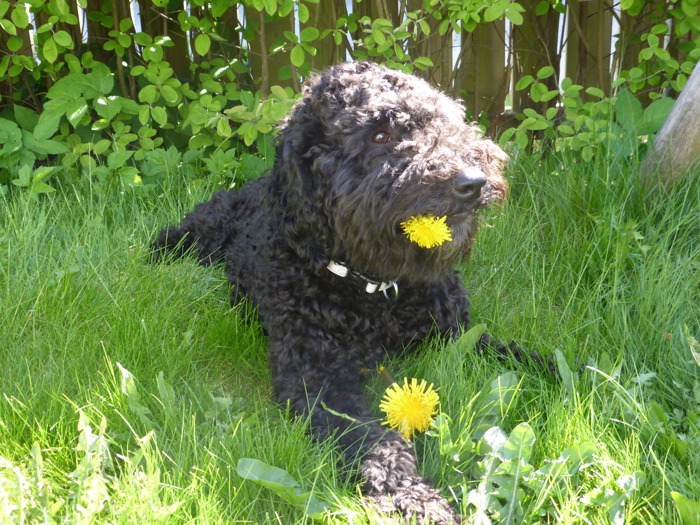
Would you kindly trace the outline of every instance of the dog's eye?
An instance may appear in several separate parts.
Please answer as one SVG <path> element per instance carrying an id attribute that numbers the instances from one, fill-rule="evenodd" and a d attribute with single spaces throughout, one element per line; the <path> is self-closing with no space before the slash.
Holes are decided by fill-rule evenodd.
<path id="1" fill-rule="evenodd" d="M 391 140 L 391 136 L 387 133 L 383 132 L 378 132 L 372 136 L 372 141 L 376 143 L 383 144 L 388 142 Z"/>

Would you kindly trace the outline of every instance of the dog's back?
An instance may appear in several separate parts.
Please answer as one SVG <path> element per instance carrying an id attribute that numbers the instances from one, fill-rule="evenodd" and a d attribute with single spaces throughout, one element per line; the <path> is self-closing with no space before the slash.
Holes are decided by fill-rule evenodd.
<path id="1" fill-rule="evenodd" d="M 242 223 L 252 214 L 257 215 L 261 210 L 261 202 L 253 207 L 248 201 L 260 193 L 255 187 L 266 183 L 267 176 L 245 184 L 240 191 L 230 191 L 222 190 L 215 192 L 210 200 L 199 204 L 187 214 L 179 225 L 171 225 L 161 230 L 152 245 L 155 258 L 161 258 L 167 254 L 179 257 L 187 253 L 195 255 L 204 267 L 213 263 L 223 261 L 226 251 L 242 229 Z"/>

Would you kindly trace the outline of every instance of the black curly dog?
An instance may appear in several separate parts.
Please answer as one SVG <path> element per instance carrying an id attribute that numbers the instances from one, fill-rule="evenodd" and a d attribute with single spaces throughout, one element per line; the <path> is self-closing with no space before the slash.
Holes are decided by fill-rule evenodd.
<path id="1" fill-rule="evenodd" d="M 337 436 L 350 462 L 358 459 L 363 492 L 385 512 L 398 512 L 419 522 L 450 523 L 461 521 L 446 499 L 418 474 L 413 449 L 397 432 L 387 430 L 368 409 L 362 390 L 362 369 L 372 369 L 387 355 L 412 347 L 432 334 L 458 333 L 469 324 L 469 301 L 454 266 L 469 255 L 477 227 L 477 211 L 491 202 L 504 200 L 508 187 L 501 173 L 507 158 L 503 151 L 464 121 L 464 108 L 420 79 L 368 62 L 341 64 L 312 79 L 280 130 L 272 173 L 246 184 L 237 192 L 219 191 L 187 215 L 179 226 L 162 230 L 155 242 L 156 253 L 194 251 L 204 265 L 223 259 L 235 298 L 245 296 L 256 305 L 269 337 L 269 356 L 277 395 L 301 414 L 309 415 L 315 437 Z M 431 249 L 423 248 L 409 240 L 399 225 L 413 216 L 446 216 L 453 240 Z M 510 351 L 485 334 L 480 343 L 504 353 Z"/>

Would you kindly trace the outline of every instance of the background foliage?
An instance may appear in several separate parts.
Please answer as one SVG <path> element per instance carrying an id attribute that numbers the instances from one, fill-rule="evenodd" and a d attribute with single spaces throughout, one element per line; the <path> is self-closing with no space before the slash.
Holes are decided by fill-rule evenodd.
<path id="1" fill-rule="evenodd" d="M 514 151 L 510 172 L 512 204 L 491 213 L 465 277 L 473 292 L 474 318 L 498 337 L 517 340 L 558 360 L 560 378 L 478 356 L 464 340 L 429 346 L 421 356 L 386 365 L 395 377 L 421 377 L 440 386 L 442 413 L 432 434 L 416 441 L 422 468 L 474 523 L 696 524 L 700 519 L 700 411 L 699 280 L 700 178 L 687 178 L 661 199 L 639 202 L 625 183 L 640 172 L 637 156 L 658 129 L 700 55 L 698 0 L 598 2 L 531 0 L 363 0 L 249 0 L 244 2 L 185 0 L 0 0 L 0 354 L 0 516 L 7 523 L 309 523 L 321 508 L 329 508 L 335 523 L 377 523 L 341 467 L 333 443 L 308 440 L 306 424 L 272 402 L 263 334 L 244 303 L 230 307 L 227 285 L 217 268 L 201 269 L 192 261 L 160 266 L 145 263 L 152 233 L 209 196 L 214 185 L 232 186 L 260 174 L 272 161 L 273 127 L 287 112 L 309 72 L 348 58 L 376 60 L 423 76 L 466 102 L 469 114 Z M 369 399 L 380 400 L 386 385 L 375 379 L 368 386 Z M 578 358 L 589 366 L 581 376 L 571 372 Z"/>
<path id="2" fill-rule="evenodd" d="M 494 134 L 503 129 L 502 144 L 512 139 L 521 147 L 533 147 L 533 138 L 557 141 L 557 147 L 579 150 L 585 161 L 591 158 L 596 145 L 620 138 L 619 155 L 630 155 L 659 128 L 700 55 L 698 0 L 627 0 L 613 6 L 597 2 L 447 0 L 358 2 L 305 0 L 190 1 L 178 0 L 36 0 L 29 2 L 0 0 L 0 189 L 7 192 L 9 184 L 28 189 L 33 196 L 52 191 L 50 178 L 71 181 L 88 177 L 104 183 L 148 188 L 174 172 L 190 181 L 205 178 L 229 185 L 259 174 L 272 160 L 271 131 L 293 103 L 301 83 L 311 72 L 348 58 L 375 60 L 426 77 L 450 93 L 464 98 L 471 115 Z"/>

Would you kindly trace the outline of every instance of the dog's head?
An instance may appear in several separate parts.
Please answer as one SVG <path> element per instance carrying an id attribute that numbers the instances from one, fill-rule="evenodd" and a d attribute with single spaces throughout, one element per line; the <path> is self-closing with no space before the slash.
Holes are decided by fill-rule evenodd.
<path id="1" fill-rule="evenodd" d="M 357 271 L 383 279 L 401 279 L 427 281 L 441 277 L 460 258 L 469 254 L 477 225 L 475 211 L 491 202 L 503 200 L 508 189 L 501 172 L 507 159 L 504 152 L 464 120 L 465 108 L 419 78 L 367 62 L 339 64 L 311 80 L 304 89 L 303 97 L 282 125 L 273 175 L 273 196 L 280 212 L 280 228 L 297 251 L 319 268 L 331 260 L 342 261 Z M 411 241 L 401 225 L 412 217 L 444 217 L 452 239 L 436 247 L 425 248 Z"/>

